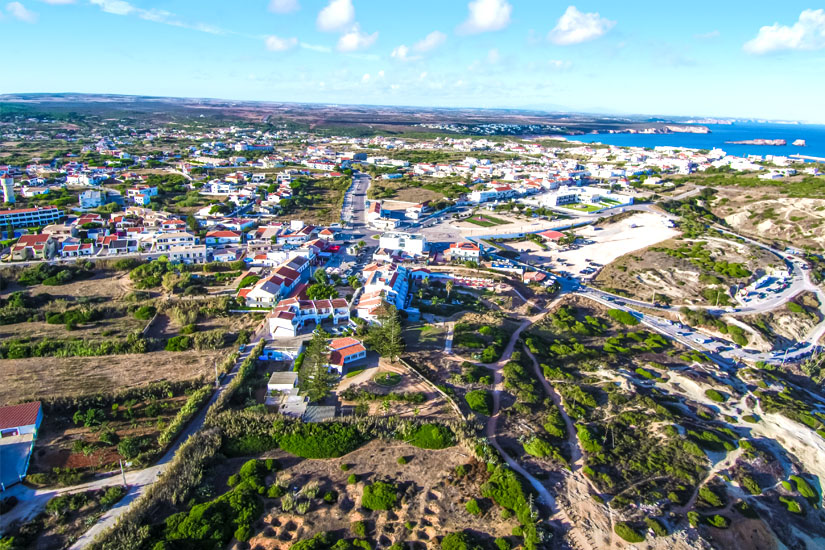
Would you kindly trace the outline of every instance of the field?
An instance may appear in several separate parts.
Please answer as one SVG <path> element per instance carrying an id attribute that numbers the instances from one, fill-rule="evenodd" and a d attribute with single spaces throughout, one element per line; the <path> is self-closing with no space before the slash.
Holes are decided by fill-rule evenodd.
<path id="1" fill-rule="evenodd" d="M 636 252 L 624 255 L 604 267 L 594 281 L 603 289 L 626 296 L 651 301 L 655 290 L 657 301 L 668 301 L 673 304 L 714 304 L 719 294 L 719 304 L 724 305 L 733 300 L 728 297 L 728 287 L 741 282 L 748 282 L 752 274 L 780 264 L 778 258 L 760 248 L 723 239 L 710 237 L 698 239 L 672 239 Z"/>
<path id="2" fill-rule="evenodd" d="M 183 352 L 169 352 L 163 351 L 141 354 L 88 357 L 57 357 L 2 360 L 4 382 L 0 387 L 0 404 L 9 404 L 27 400 L 78 396 L 99 393 L 106 393 L 120 389 L 140 387 L 154 381 L 163 380 L 174 382 L 214 376 L 214 366 L 225 353 L 221 351 L 204 352 L 192 350 Z"/>
<path id="3" fill-rule="evenodd" d="M 515 519 L 501 520 L 491 503 L 482 502 L 482 515 L 473 515 L 465 510 L 465 501 L 479 494 L 480 483 L 487 475 L 483 467 L 474 466 L 465 449 L 454 447 L 437 451 L 425 451 L 400 442 L 394 444 L 376 441 L 340 459 L 328 460 L 297 460 L 280 452 L 272 455 L 283 464 L 284 470 L 278 474 L 288 480 L 289 487 L 301 488 L 311 480 L 319 484 L 321 495 L 332 490 L 338 494 L 337 504 L 315 504 L 306 516 L 284 512 L 274 507 L 266 509 L 262 518 L 255 526 L 256 533 L 250 541 L 251 548 L 279 549 L 323 531 L 336 531 L 349 537 L 353 522 L 364 521 L 368 536 L 387 546 L 397 540 L 427 544 L 448 533 L 465 529 L 486 533 L 491 536 L 508 536 L 516 524 Z M 353 506 L 361 501 L 365 485 L 380 479 L 400 486 L 404 494 L 400 506 L 389 512 L 372 512 Z M 465 466 L 470 473 L 461 479 L 454 474 L 457 466 Z M 353 474 L 357 482 L 349 485 L 346 479 Z M 347 471 L 341 471 L 341 464 L 351 465 Z M 398 464 L 398 457 L 405 457 L 406 464 Z"/>
<path id="4" fill-rule="evenodd" d="M 815 251 L 825 249 L 825 199 L 807 198 L 798 198 L 790 200 L 777 192 L 775 188 L 751 188 L 743 189 L 735 188 L 720 188 L 715 199 L 712 203 L 712 212 L 727 222 L 734 230 L 745 235 L 798 248 L 810 248 Z"/>

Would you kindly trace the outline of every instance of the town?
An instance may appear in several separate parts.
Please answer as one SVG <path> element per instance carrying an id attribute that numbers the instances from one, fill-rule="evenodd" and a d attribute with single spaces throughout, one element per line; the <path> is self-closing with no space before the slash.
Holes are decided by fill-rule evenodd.
<path id="1" fill-rule="evenodd" d="M 713 469 L 731 468 L 745 446 L 738 431 L 752 425 L 791 438 L 797 456 L 781 500 L 801 493 L 793 506 L 811 508 L 804 529 L 819 516 L 812 479 L 824 479 L 825 418 L 821 394 L 825 313 L 823 242 L 819 224 L 796 228 L 792 238 L 777 220 L 821 211 L 822 197 L 766 217 L 739 200 L 745 191 L 768 202 L 777 186 L 823 189 L 822 164 L 783 156 L 735 156 L 718 149 L 620 147 L 579 142 L 574 136 L 533 137 L 443 134 L 432 137 L 354 137 L 249 124 L 148 125 L 117 121 L 85 133 L 44 118 L 31 118 L 0 127 L 0 141 L 24 143 L 33 154 L 24 162 L 2 158 L 0 178 L 5 206 L 0 212 L 1 358 L 11 376 L 0 407 L 4 535 L 33 520 L 43 532 L 56 533 L 52 518 L 75 517 L 58 510 L 45 487 L 93 483 L 90 505 L 102 516 L 56 541 L 70 548 L 96 548 L 105 532 L 126 536 L 116 519 L 146 513 L 127 503 L 180 467 L 191 440 L 205 446 L 211 429 L 224 434 L 220 452 L 229 457 L 265 456 L 280 444 L 281 454 L 338 460 L 368 441 L 365 430 L 415 442 L 425 449 L 452 447 L 445 442 L 488 435 L 480 451 L 493 475 L 481 488 L 483 498 L 517 514 L 503 523 L 529 548 L 551 539 L 551 522 L 538 519 L 537 505 L 551 510 L 554 523 L 574 514 L 611 524 L 600 508 L 607 497 L 626 520 L 605 529 L 628 541 L 684 529 L 664 510 L 685 512 L 690 526 L 727 527 L 733 506 L 723 513 L 723 483 L 706 481 L 705 454 L 740 446 Z M 654 408 L 665 424 L 686 415 L 687 440 L 673 429 L 665 445 L 693 445 L 697 451 L 661 480 L 670 496 L 648 497 L 650 470 L 620 473 L 603 464 L 608 438 L 633 438 L 635 419 L 624 418 L 615 429 L 598 410 L 609 404 L 621 411 L 629 403 Z M 235 494 L 252 487 L 289 514 L 288 495 L 308 509 L 316 498 L 253 460 Z M 220 542 L 268 539 L 257 515 Z M 511 506 L 491 494 L 515 472 L 526 482 Z M 575 548 L 595 548 L 586 529 L 574 525 L 568 535 Z M 471 529 L 485 513 L 473 498 L 459 524 Z M 820 377 L 811 387 L 775 374 L 786 368 Z M 118 394 L 95 371 L 106 368 L 125 383 Z M 738 465 L 734 495 L 756 482 Z M 408 467 L 429 468 L 432 456 L 417 453 Z M 62 143 L 64 152 L 47 156 L 39 143 Z M 292 467 L 295 480 L 313 478 L 302 462 Z M 452 453 L 446 460 L 456 472 L 470 467 Z M 322 497 L 333 504 L 347 486 L 335 486 Z M 306 427 L 318 424 L 340 431 L 322 437 Z M 372 515 L 370 522 L 395 530 L 388 517 Z M 267 436 L 271 417 L 287 423 Z M 84 368 L 69 367 L 68 357 L 84 358 Z M 51 377 L 47 392 L 30 380 Z M 288 529 L 272 522 L 282 538 L 293 541 Z M 389 429 L 377 419 L 404 419 Z M 749 518 L 745 497 L 737 513 Z"/>

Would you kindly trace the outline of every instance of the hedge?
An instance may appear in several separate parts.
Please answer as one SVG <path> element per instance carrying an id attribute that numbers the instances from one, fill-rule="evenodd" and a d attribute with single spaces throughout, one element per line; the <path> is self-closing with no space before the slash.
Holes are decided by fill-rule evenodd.
<path id="1" fill-rule="evenodd" d="M 212 390 L 212 386 L 204 386 L 191 394 L 183 406 L 169 424 L 158 437 L 158 445 L 162 448 L 172 441 L 186 424 L 198 411 L 203 404 L 211 396 Z"/>

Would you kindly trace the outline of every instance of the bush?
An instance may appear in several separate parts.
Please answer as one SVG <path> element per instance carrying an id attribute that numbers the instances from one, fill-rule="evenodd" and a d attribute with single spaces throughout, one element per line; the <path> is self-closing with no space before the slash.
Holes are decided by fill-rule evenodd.
<path id="1" fill-rule="evenodd" d="M 400 456 L 399 458 L 398 456 L 397 462 L 399 465 L 403 465 L 407 464 L 408 461 L 406 457 L 404 456 Z"/>
<path id="2" fill-rule="evenodd" d="M 134 437 L 125 438 L 119 443 L 117 448 L 118 452 L 124 459 L 129 460 L 133 459 L 140 454 L 142 445 L 140 438 Z"/>
<path id="3" fill-rule="evenodd" d="M 819 496 L 816 490 L 803 478 L 797 475 L 791 475 L 790 480 L 794 482 L 797 490 L 801 496 L 808 500 L 812 504 L 818 504 L 819 500 Z"/>
<path id="4" fill-rule="evenodd" d="M 702 486 L 699 490 L 698 494 L 700 503 L 712 508 L 718 508 L 724 506 L 724 499 L 721 497 L 708 486 Z"/>
<path id="5" fill-rule="evenodd" d="M 716 402 L 723 403 L 727 401 L 727 397 L 718 391 L 714 389 L 709 389 L 704 392 L 706 397 Z"/>
<path id="6" fill-rule="evenodd" d="M 630 326 L 634 326 L 639 324 L 639 320 L 634 316 L 630 313 L 624 310 L 618 309 L 611 309 L 606 313 L 612 318 L 616 321 L 624 325 Z"/>
<path id="7" fill-rule="evenodd" d="M 441 550 L 470 550 L 470 543 L 468 535 L 464 532 L 457 532 L 446 535 L 441 542 Z"/>
<path id="8" fill-rule="evenodd" d="M 280 447 L 288 453 L 305 458 L 336 458 L 352 452 L 366 442 L 366 438 L 355 426 L 339 423 L 314 423 L 310 424 L 295 424 L 291 432 L 282 436 L 279 441 Z"/>
<path id="9" fill-rule="evenodd" d="M 170 351 L 177 352 L 186 351 L 190 349 L 192 345 L 192 339 L 188 336 L 180 335 L 168 339 L 165 348 L 166 351 Z"/>
<path id="10" fill-rule="evenodd" d="M 357 521 L 352 523 L 350 529 L 353 534 L 358 537 L 364 538 L 367 534 L 367 527 L 365 522 L 361 521 Z"/>
<path id="11" fill-rule="evenodd" d="M 197 412 L 204 403 L 208 400 L 212 393 L 212 386 L 205 386 L 192 393 L 176 415 L 161 433 L 158 437 L 158 445 L 163 448 L 174 439 L 185 425 Z"/>
<path id="12" fill-rule="evenodd" d="M 389 483 L 379 481 L 367 486 L 364 489 L 361 501 L 361 506 L 373 511 L 382 510 L 388 510 L 394 507 L 397 499 L 396 486 Z"/>
<path id="13" fill-rule="evenodd" d="M 647 517 L 649 518 L 645 518 L 645 523 L 647 527 L 651 530 L 659 537 L 664 537 L 668 535 L 668 531 L 664 525 L 661 521 L 655 518 L 651 518 Z"/>
<path id="14" fill-rule="evenodd" d="M 499 537 L 494 540 L 494 544 L 495 544 L 498 550 L 511 550 L 512 547 L 510 541 L 505 538 Z"/>
<path id="15" fill-rule="evenodd" d="M 730 520 L 723 516 L 717 514 L 712 516 L 707 516 L 706 520 L 709 525 L 721 529 L 725 529 L 730 525 Z"/>
<path id="16" fill-rule="evenodd" d="M 357 478 L 356 474 L 350 474 L 347 479 L 347 484 L 351 485 L 357 483 Z"/>
<path id="17" fill-rule="evenodd" d="M 471 410 L 480 414 L 488 415 L 488 416 L 492 414 L 493 401 L 491 393 L 486 390 L 473 390 L 466 394 L 465 399 Z"/>
<path id="18" fill-rule="evenodd" d="M 154 316 L 156 312 L 156 308 L 153 306 L 140 306 L 133 314 L 136 319 L 141 320 L 149 320 Z"/>
<path id="19" fill-rule="evenodd" d="M 100 505 L 105 508 L 109 508 L 121 499 L 126 493 L 126 489 L 121 486 L 115 486 L 107 489 L 103 495 L 100 500 Z"/>
<path id="20" fill-rule="evenodd" d="M 453 432 L 445 426 L 437 424 L 421 424 L 413 433 L 408 442 L 414 446 L 425 449 L 443 449 L 455 445 L 455 440 Z"/>
<path id="21" fill-rule="evenodd" d="M 471 499 L 466 502 L 465 507 L 468 513 L 472 515 L 478 516 L 482 514 L 482 511 L 476 499 Z"/>
<path id="22" fill-rule="evenodd" d="M 625 522 L 619 521 L 614 526 L 614 532 L 621 538 L 630 543 L 637 543 L 644 542 L 645 538 L 644 534 L 638 531 Z"/>

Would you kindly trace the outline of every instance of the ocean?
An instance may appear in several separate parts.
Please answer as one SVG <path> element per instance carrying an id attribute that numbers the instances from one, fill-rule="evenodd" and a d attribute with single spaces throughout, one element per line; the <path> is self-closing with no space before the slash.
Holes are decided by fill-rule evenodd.
<path id="1" fill-rule="evenodd" d="M 789 156 L 795 154 L 825 158 L 825 125 L 778 124 L 774 123 L 735 123 L 731 125 L 708 124 L 711 134 L 590 134 L 578 136 L 566 136 L 567 139 L 589 143 L 598 142 L 611 145 L 641 147 L 670 146 L 700 149 L 720 148 L 729 154 L 738 156 L 757 155 Z M 787 146 L 736 145 L 725 143 L 729 141 L 755 140 L 756 139 L 786 139 Z M 792 146 L 792 142 L 801 138 L 808 144 L 804 147 Z"/>

